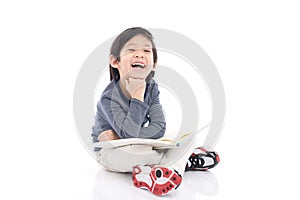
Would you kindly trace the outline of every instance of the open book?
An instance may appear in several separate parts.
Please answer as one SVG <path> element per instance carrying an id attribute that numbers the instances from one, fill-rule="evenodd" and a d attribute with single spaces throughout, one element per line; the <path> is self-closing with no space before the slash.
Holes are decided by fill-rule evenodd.
<path id="1" fill-rule="evenodd" d="M 191 133 L 187 133 L 182 135 L 181 136 L 174 139 L 169 139 L 165 137 L 163 137 L 159 139 L 151 139 L 133 138 L 114 140 L 105 142 L 101 142 L 93 143 L 93 146 L 97 148 L 116 148 L 131 145 L 148 145 L 153 146 L 154 149 L 164 149 L 180 147 L 181 146 L 192 139 L 194 136 L 208 127 L 209 127 L 210 123 L 208 123 L 200 129 Z"/>

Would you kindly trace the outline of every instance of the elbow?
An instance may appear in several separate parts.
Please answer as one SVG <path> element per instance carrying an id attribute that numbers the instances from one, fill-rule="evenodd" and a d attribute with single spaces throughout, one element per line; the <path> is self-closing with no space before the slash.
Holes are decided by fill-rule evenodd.
<path id="1" fill-rule="evenodd" d="M 152 138 L 157 139 L 158 139 L 164 136 L 166 129 L 166 123 L 163 123 L 163 124 L 159 132 Z"/>

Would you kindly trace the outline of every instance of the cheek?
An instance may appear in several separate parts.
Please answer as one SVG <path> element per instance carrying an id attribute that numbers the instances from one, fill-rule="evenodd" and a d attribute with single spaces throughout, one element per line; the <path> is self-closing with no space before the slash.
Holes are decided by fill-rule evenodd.
<path id="1" fill-rule="evenodd" d="M 124 69 L 124 68 L 128 68 L 129 63 L 129 59 L 125 56 L 124 56 L 120 58 L 120 62 L 118 63 L 120 63 L 120 67 Z"/>
<path id="2" fill-rule="evenodd" d="M 128 65 L 130 62 L 130 56 L 126 55 L 125 54 L 122 58 L 121 56 L 121 60 L 124 65 Z"/>
<path id="3" fill-rule="evenodd" d="M 154 65 L 153 62 L 148 65 L 149 66 L 149 70 L 153 70 L 154 69 Z"/>
<path id="4" fill-rule="evenodd" d="M 154 59 L 152 55 L 148 55 L 147 58 L 149 64 L 152 63 L 154 63 Z"/>

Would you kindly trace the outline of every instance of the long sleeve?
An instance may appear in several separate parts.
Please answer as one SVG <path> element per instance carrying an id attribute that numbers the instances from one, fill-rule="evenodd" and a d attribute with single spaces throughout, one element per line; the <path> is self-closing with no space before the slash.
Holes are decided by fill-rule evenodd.
<path id="1" fill-rule="evenodd" d="M 120 138 L 124 138 L 139 137 L 139 134 L 143 120 L 146 115 L 148 108 L 148 106 L 137 100 L 134 100 L 130 101 L 128 110 L 124 110 L 124 108 L 120 103 L 118 99 L 103 98 L 101 102 L 102 109 L 109 123 L 112 127 L 113 129 Z"/>
<path id="2" fill-rule="evenodd" d="M 99 136 L 101 132 L 111 129 L 113 128 L 108 124 L 103 115 L 99 107 L 99 103 L 97 106 L 97 110 L 95 118 L 95 123 L 93 127 L 92 128 L 92 133 L 91 135 L 93 139 L 93 142 L 99 142 L 98 137 Z"/>
<path id="3" fill-rule="evenodd" d="M 165 120 L 159 100 L 159 93 L 157 84 L 153 83 L 152 87 L 149 89 L 144 102 L 142 102 L 136 99 L 132 99 L 128 102 L 125 102 L 123 98 L 116 91 L 111 93 L 108 95 L 104 95 L 98 105 L 103 113 L 105 118 L 107 122 L 120 138 L 150 138 L 154 139 L 162 137 L 164 134 L 166 125 Z M 145 119 L 149 119 L 149 125 L 146 127 L 143 126 Z"/>
<path id="4" fill-rule="evenodd" d="M 143 136 L 147 136 L 150 131 L 152 133 L 152 137 L 150 138 L 154 139 L 162 137 L 164 134 L 166 129 L 166 125 L 165 118 L 163 112 L 162 107 L 160 103 L 159 96 L 159 92 L 157 84 L 155 84 L 151 92 L 151 101 L 148 112 L 149 114 L 149 125 L 146 127 L 142 127 L 140 131 L 140 134 L 141 138 L 148 138 Z"/>

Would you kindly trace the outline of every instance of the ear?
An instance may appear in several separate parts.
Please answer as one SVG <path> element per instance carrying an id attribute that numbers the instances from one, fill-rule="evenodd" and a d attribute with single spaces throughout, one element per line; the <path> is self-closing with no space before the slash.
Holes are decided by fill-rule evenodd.
<path id="1" fill-rule="evenodd" d="M 119 62 L 118 62 L 116 57 L 112 55 L 110 57 L 110 65 L 114 68 L 119 68 Z"/>

